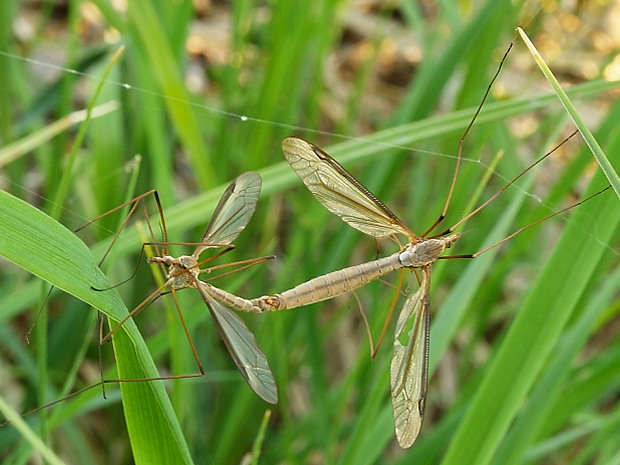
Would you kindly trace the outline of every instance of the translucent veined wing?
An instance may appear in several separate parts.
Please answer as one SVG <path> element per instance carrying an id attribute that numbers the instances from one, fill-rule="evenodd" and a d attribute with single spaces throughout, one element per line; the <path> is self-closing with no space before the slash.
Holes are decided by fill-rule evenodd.
<path id="1" fill-rule="evenodd" d="M 422 268 L 423 280 L 417 292 L 409 296 L 405 302 L 396 326 L 394 345 L 394 353 L 390 369 L 390 377 L 395 428 L 395 432 L 399 445 L 403 448 L 409 448 L 415 441 L 420 431 L 423 420 L 428 380 L 428 367 L 430 316 L 429 309 L 430 267 Z M 408 335 L 408 340 L 405 346 L 398 340 L 411 318 L 414 318 L 413 326 Z"/>
<path id="2" fill-rule="evenodd" d="M 194 256 L 199 256 L 209 246 L 205 244 L 231 244 L 246 226 L 254 213 L 260 193 L 262 181 L 260 175 L 255 172 L 246 172 L 237 177 L 224 192 L 216 208 L 201 240 L 202 244 L 198 246 L 194 252 Z"/>
<path id="3" fill-rule="evenodd" d="M 260 349 L 254 336 L 239 317 L 220 303 L 212 298 L 203 290 L 203 286 L 209 286 L 209 284 L 200 281 L 196 281 L 199 290 L 209 310 L 228 349 L 240 372 L 257 395 L 267 402 L 274 404 L 278 401 L 277 388 L 265 354 Z"/>
<path id="4" fill-rule="evenodd" d="M 419 242 L 420 238 L 404 225 L 402 221 L 367 189 L 340 165 L 336 160 L 316 146 L 302 139 L 295 137 L 288 137 L 283 140 L 282 145 L 284 155 L 291 166 L 318 201 L 330 211 L 340 217 L 351 226 L 369 235 L 379 238 L 398 233 L 407 236 L 410 242 Z"/>

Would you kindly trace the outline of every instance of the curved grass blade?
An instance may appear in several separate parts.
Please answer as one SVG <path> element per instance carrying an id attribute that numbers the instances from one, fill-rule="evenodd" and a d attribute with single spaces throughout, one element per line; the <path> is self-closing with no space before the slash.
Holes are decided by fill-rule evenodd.
<path id="1" fill-rule="evenodd" d="M 524 31 L 519 27 L 517 29 L 521 37 L 552 87 L 581 134 L 608 180 L 613 187 L 618 197 L 620 198 L 620 179 L 609 160 L 596 140 L 588 128 L 583 119 L 541 56 Z"/>
<path id="2" fill-rule="evenodd" d="M 110 283 L 98 267 L 86 245 L 69 230 L 39 210 L 1 190 L 0 193 L 0 253 L 12 262 L 106 314 L 113 322 L 121 320 L 128 312 L 116 291 L 102 292 L 93 291 L 92 287 L 101 288 L 109 287 Z M 123 406 L 135 461 L 141 464 L 191 463 L 191 458 L 177 419 L 161 382 L 143 383 L 121 383 Z M 133 322 L 128 322 L 113 340 L 119 376 L 135 378 L 158 377 L 155 365 L 139 332 Z M 152 446 L 154 441 L 159 445 L 156 449 Z"/>

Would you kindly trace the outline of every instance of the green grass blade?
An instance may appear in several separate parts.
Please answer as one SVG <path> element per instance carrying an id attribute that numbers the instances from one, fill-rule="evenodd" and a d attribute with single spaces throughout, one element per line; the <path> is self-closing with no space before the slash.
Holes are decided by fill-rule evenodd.
<path id="1" fill-rule="evenodd" d="M 61 465 L 65 463 L 46 445 L 19 415 L 11 406 L 7 404 L 5 400 L 0 395 L 0 412 L 2 412 L 7 420 L 18 430 L 24 439 L 30 443 L 35 450 L 49 463 L 53 465 Z"/>
<path id="2" fill-rule="evenodd" d="M 504 442 L 500 451 L 495 459 L 495 463 L 509 465 L 522 463 L 525 455 L 540 431 L 543 420 L 559 417 L 550 413 L 554 404 L 547 400 L 555 397 L 555 404 L 577 407 L 578 403 L 569 403 L 561 388 L 569 375 L 574 361 L 592 333 L 616 291 L 620 286 L 620 267 L 604 284 L 600 293 L 592 296 L 590 303 L 558 344 L 558 349 L 534 388 L 526 406 Z M 564 407 L 563 412 L 570 411 L 570 407 Z M 593 394 L 589 398 L 596 398 Z"/>
<path id="3" fill-rule="evenodd" d="M 575 306 L 588 280 L 596 270 L 597 264 L 607 249 L 606 244 L 614 233 L 620 221 L 620 210 L 613 206 L 618 202 L 612 195 L 604 196 L 580 208 L 580 217 L 597 218 L 596 222 L 571 221 L 567 227 L 524 304 L 487 371 L 442 463 L 467 463 L 486 464 L 490 462 L 510 424 L 517 414 L 525 397 L 531 388 L 544 363 L 557 343 L 564 326 L 575 310 Z"/>
<path id="4" fill-rule="evenodd" d="M 618 197 L 620 198 L 620 178 L 616 172 L 600 146 L 590 131 L 582 118 L 544 60 L 526 34 L 521 28 L 516 28 L 545 76 L 555 91 L 558 97 L 577 127 L 608 180 L 613 187 Z"/>
<path id="5" fill-rule="evenodd" d="M 88 115 L 87 110 L 79 110 L 61 118 L 38 131 L 28 135 L 20 140 L 7 145 L 0 149 L 0 167 L 5 166 L 61 133 L 65 132 L 73 126 L 84 121 Z M 94 119 L 107 114 L 119 108 L 118 102 L 108 102 L 93 108 L 90 114 L 90 118 Z"/>
<path id="6" fill-rule="evenodd" d="M 144 54 L 148 56 L 163 92 L 167 97 L 166 102 L 172 121 L 188 150 L 196 176 L 203 187 L 209 187 L 214 185 L 215 181 L 213 176 L 214 170 L 210 161 L 209 152 L 201 136 L 201 132 L 198 126 L 198 119 L 194 114 L 194 109 L 190 103 L 189 95 L 186 91 L 182 77 L 179 73 L 176 58 L 171 47 L 162 31 L 166 30 L 159 16 L 153 3 L 143 0 L 129 0 L 128 5 L 128 11 L 132 27 L 136 28 Z"/>
<path id="7" fill-rule="evenodd" d="M 1 190 L 0 192 L 0 254 L 27 270 L 106 314 L 113 325 L 127 314 L 127 310 L 115 291 L 97 292 L 93 288 L 104 288 L 111 285 L 95 263 L 89 250 L 83 242 L 70 231 L 39 210 Z M 179 426 L 161 382 L 140 382 L 136 383 L 121 383 L 127 426 L 130 433 L 135 462 L 147 464 L 192 463 Z M 113 339 L 120 378 L 158 377 L 157 371 L 144 342 L 133 321 L 129 320 Z"/>

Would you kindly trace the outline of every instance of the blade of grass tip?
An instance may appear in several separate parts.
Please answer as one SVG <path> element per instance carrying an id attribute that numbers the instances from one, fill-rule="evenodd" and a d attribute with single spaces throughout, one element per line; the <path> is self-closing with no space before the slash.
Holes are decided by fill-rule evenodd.
<path id="1" fill-rule="evenodd" d="M 125 165 L 125 169 L 129 172 L 129 178 L 126 182 L 126 191 L 122 203 L 128 204 L 120 211 L 116 225 L 114 227 L 114 231 L 120 231 L 123 223 L 126 219 L 131 207 L 130 203 L 136 196 L 136 188 L 142 160 L 142 155 L 137 154 Z M 117 257 L 117 249 L 113 247 L 112 249 L 106 251 L 108 252 L 105 263 L 102 267 L 105 272 L 108 272 L 115 261 Z M 147 242 L 151 239 L 147 239 L 142 242 Z"/>
<path id="2" fill-rule="evenodd" d="M 28 271 L 101 311 L 109 317 L 113 325 L 127 315 L 127 310 L 115 290 L 97 292 L 93 288 L 106 288 L 110 286 L 106 277 L 96 264 L 89 249 L 77 236 L 46 214 L 4 191 L 0 191 L 0 254 Z M 121 383 L 124 410 L 135 462 L 144 464 L 191 463 L 191 457 L 177 419 L 161 382 Z M 123 378 L 142 378 L 158 376 L 154 363 L 134 322 L 128 319 L 113 341 L 119 376 Z"/>
<path id="3" fill-rule="evenodd" d="M 620 179 L 605 154 L 568 97 L 539 53 L 526 34 L 521 28 L 517 28 L 518 32 L 545 76 L 555 91 L 557 95 L 581 134 L 597 161 L 605 175 L 616 192 L 617 195 L 620 199 Z"/>
<path id="4" fill-rule="evenodd" d="M 252 448 L 252 465 L 258 465 L 261 451 L 265 436 L 266 430 L 271 414 L 271 410 L 266 410 L 264 415 Z"/>
<path id="5" fill-rule="evenodd" d="M 0 151 L 0 167 L 4 166 L 39 147 L 59 134 L 67 130 L 75 124 L 83 122 L 87 118 L 88 110 L 79 110 L 63 117 L 38 131 L 4 147 Z M 119 108 L 118 102 L 111 101 L 93 108 L 90 117 L 95 118 L 100 117 Z"/>
<path id="6" fill-rule="evenodd" d="M 37 435 L 28 425 L 15 410 L 10 407 L 0 395 L 0 410 L 8 421 L 20 432 L 22 437 L 37 451 L 48 464 L 57 465 L 63 465 L 65 464 Z"/>

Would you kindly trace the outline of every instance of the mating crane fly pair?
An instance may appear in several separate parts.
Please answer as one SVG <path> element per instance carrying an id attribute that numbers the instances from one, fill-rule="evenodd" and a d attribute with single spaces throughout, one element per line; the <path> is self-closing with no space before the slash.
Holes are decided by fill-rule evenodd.
<path id="1" fill-rule="evenodd" d="M 406 236 L 409 242 L 397 252 L 389 256 L 319 276 L 282 293 L 251 300 L 244 299 L 199 280 L 198 255 L 207 248 L 230 244 L 246 225 L 254 210 L 258 194 L 246 187 L 252 182 L 259 183 L 260 179 L 256 173 L 246 173 L 237 178 L 226 192 L 215 211 L 209 226 L 193 255 L 176 258 L 166 255 L 150 258 L 148 262 L 165 264 L 169 267 L 167 284 L 174 289 L 193 287 L 198 289 L 207 304 L 225 342 L 238 367 L 254 391 L 265 400 L 276 399 L 275 384 L 266 359 L 242 321 L 221 304 L 246 312 L 260 312 L 290 309 L 322 301 L 356 289 L 394 270 L 406 268 L 421 270 L 422 277 L 419 289 L 406 299 L 396 324 L 394 340 L 394 351 L 390 369 L 390 378 L 396 437 L 401 448 L 409 448 L 415 441 L 422 427 L 428 381 L 428 367 L 430 324 L 430 286 L 431 268 L 435 260 L 453 258 L 473 258 L 499 245 L 525 229 L 587 201 L 590 197 L 519 230 L 502 240 L 474 254 L 442 256 L 462 235 L 453 231 L 456 227 L 479 211 L 517 179 L 551 153 L 546 154 L 504 187 L 501 191 L 450 228 L 435 236 L 426 237 L 443 219 L 450 200 L 449 194 L 442 215 L 424 235 L 418 236 L 406 226 L 396 215 L 329 155 L 313 144 L 297 137 L 287 137 L 282 144 L 283 152 L 288 162 L 319 202 L 354 228 L 376 238 L 393 237 L 398 234 Z M 400 339 L 413 318 L 413 324 L 404 344 Z"/>
<path id="2" fill-rule="evenodd" d="M 520 229 L 498 242 L 473 254 L 444 256 L 445 249 L 450 248 L 462 235 L 454 230 L 482 209 L 528 171 L 551 154 L 553 150 L 537 160 L 485 202 L 442 233 L 430 235 L 445 217 L 455 186 L 464 140 L 482 107 L 508 53 L 508 49 L 476 113 L 462 136 L 451 186 L 441 215 L 425 233 L 417 235 L 334 159 L 315 145 L 297 137 L 287 137 L 282 144 L 284 155 L 293 169 L 320 203 L 354 228 L 376 239 L 404 235 L 409 242 L 392 255 L 319 276 L 282 293 L 251 300 L 236 296 L 199 279 L 201 273 L 209 272 L 217 267 L 202 269 L 203 264 L 233 248 L 232 243 L 244 229 L 255 210 L 261 187 L 261 178 L 256 172 L 246 172 L 237 177 L 223 194 L 203 235 L 192 254 L 175 258 L 168 253 L 168 246 L 176 243 L 166 242 L 164 217 L 155 192 L 155 198 L 160 210 L 164 242 L 145 243 L 164 247 L 161 253 L 149 258 L 147 262 L 168 267 L 165 283 L 149 296 L 101 340 L 108 340 L 126 320 L 134 316 L 170 288 L 178 309 L 175 291 L 186 288 L 196 288 L 205 302 L 223 340 L 237 367 L 255 393 L 268 403 L 276 403 L 278 399 L 276 384 L 266 356 L 259 347 L 255 338 L 245 324 L 230 308 L 246 312 L 260 312 L 290 309 L 322 301 L 356 289 L 396 269 L 417 269 L 422 273 L 418 290 L 407 297 L 396 323 L 390 372 L 390 379 L 396 438 L 401 447 L 409 448 L 419 435 L 424 416 L 428 377 L 430 321 L 430 282 L 432 265 L 437 259 L 460 258 L 473 258 L 503 243 L 526 229 L 577 206 L 608 189 L 602 191 Z M 196 374 L 172 376 L 155 379 L 202 377 L 204 371 L 180 310 L 181 321 L 200 371 Z M 206 249 L 225 248 L 225 250 L 200 263 L 198 258 Z M 235 263 L 250 266 L 265 259 L 255 259 Z M 141 380 L 107 380 L 101 382 L 132 381 Z"/>

